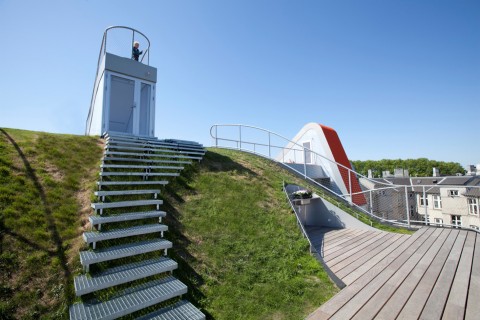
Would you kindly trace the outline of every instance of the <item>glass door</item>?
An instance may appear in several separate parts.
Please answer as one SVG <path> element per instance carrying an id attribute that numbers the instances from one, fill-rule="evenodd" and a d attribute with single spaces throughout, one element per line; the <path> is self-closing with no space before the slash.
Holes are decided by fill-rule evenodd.
<path id="1" fill-rule="evenodd" d="M 135 105 L 135 81 L 125 78 L 113 75 L 111 76 L 110 95 L 110 102 L 109 115 L 108 130 L 111 131 L 133 134 L 134 111 Z"/>
<path id="2" fill-rule="evenodd" d="M 140 99 L 139 122 L 139 135 L 149 136 L 150 129 L 151 107 L 151 102 L 152 94 L 151 85 L 142 82 L 140 89 Z"/>

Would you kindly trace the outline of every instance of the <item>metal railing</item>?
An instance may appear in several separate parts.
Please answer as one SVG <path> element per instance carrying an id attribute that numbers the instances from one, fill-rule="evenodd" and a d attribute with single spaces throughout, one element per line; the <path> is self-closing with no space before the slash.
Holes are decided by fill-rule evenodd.
<path id="1" fill-rule="evenodd" d="M 99 69 L 107 52 L 121 57 L 132 58 L 132 50 L 134 41 L 138 41 L 142 47 L 146 44 L 145 49 L 139 48 L 143 53 L 139 61 L 148 65 L 149 65 L 150 47 L 150 40 L 141 32 L 132 28 L 124 26 L 112 26 L 107 28 L 104 32 L 98 59 L 95 79 L 88 116 L 87 115 L 85 134 L 88 134 L 89 128 L 90 128 L 93 114 L 93 108 L 99 88 L 100 79 L 101 80 L 104 73 L 99 74 Z"/>
<path id="2" fill-rule="evenodd" d="M 427 191 L 431 188 L 467 188 L 462 185 L 396 185 L 371 179 L 306 147 L 268 130 L 253 126 L 238 124 L 215 124 L 210 129 L 210 134 L 213 139 L 215 147 L 239 150 L 255 154 L 277 162 L 306 179 L 311 183 L 350 206 L 377 220 L 397 225 L 410 226 L 414 224 L 441 225 L 428 219 L 438 217 L 438 208 L 419 205 L 420 201 L 426 202 L 431 194 Z M 326 174 L 324 179 L 311 178 L 311 172 L 314 167 L 318 168 L 326 165 L 336 166 L 340 170 L 343 181 L 348 181 L 346 193 L 342 193 Z M 480 226 L 480 221 L 477 202 L 477 215 L 463 215 L 462 228 L 471 229 L 469 225 Z M 360 184 L 362 190 L 353 190 L 354 179 Z M 361 197 L 365 200 L 364 204 L 358 205 L 355 200 Z M 447 227 L 459 227 L 458 225 L 444 223 L 440 224 Z M 368 188 L 364 186 L 369 184 L 374 187 Z M 418 192 L 420 187 L 423 192 Z M 450 214 L 455 215 L 455 210 Z M 468 186 L 470 188 L 480 188 Z"/>

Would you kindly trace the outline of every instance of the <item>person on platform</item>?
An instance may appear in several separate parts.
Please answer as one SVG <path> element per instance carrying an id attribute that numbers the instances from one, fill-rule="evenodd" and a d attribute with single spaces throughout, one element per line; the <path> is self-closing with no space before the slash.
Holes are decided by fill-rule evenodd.
<path id="1" fill-rule="evenodd" d="M 139 43 L 140 42 L 136 41 L 133 43 L 132 54 L 132 59 L 139 61 L 139 57 L 143 52 L 138 49 L 139 47 Z"/>

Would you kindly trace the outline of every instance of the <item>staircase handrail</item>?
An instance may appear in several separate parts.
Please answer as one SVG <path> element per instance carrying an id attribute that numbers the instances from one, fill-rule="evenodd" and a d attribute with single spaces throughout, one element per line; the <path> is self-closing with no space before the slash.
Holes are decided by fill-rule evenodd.
<path id="1" fill-rule="evenodd" d="M 347 194 L 341 194 L 319 183 L 308 176 L 306 170 L 306 165 L 304 162 L 304 171 L 302 172 L 292 167 L 272 156 L 271 148 L 279 148 L 284 155 L 286 150 L 307 151 L 322 159 L 347 170 L 349 178 L 352 174 L 356 177 L 360 177 L 377 185 L 381 185 L 382 187 L 377 187 L 369 190 L 371 196 L 373 192 L 392 189 L 401 189 L 405 191 L 405 195 L 407 198 L 407 191 L 413 191 L 417 188 L 422 188 L 423 190 L 421 198 L 425 199 L 429 189 L 441 187 L 442 188 L 467 188 L 480 189 L 480 186 L 450 185 L 445 184 L 423 185 L 402 185 L 378 181 L 367 177 L 349 168 L 342 164 L 330 159 L 283 136 L 269 130 L 254 126 L 241 124 L 213 124 L 210 129 L 210 136 L 214 139 L 215 143 L 214 147 L 239 150 L 261 156 L 274 161 L 301 175 L 311 183 L 331 193 L 362 212 L 381 221 L 403 225 L 410 225 L 412 222 L 419 223 L 418 219 L 410 221 L 408 202 L 408 198 L 405 207 L 406 217 L 403 221 L 387 219 L 377 216 L 368 210 L 356 204 L 352 200 L 354 195 L 366 193 L 364 191 L 360 192 L 352 192 L 351 183 Z M 260 131 L 268 134 L 268 144 L 242 140 L 242 128 L 248 128 Z M 218 137 L 218 127 L 238 127 L 239 138 L 237 139 Z M 272 135 L 284 140 L 289 147 L 272 145 L 271 140 Z M 218 146 L 221 141 L 230 142 L 236 142 L 237 148 Z M 268 155 L 257 152 L 255 146 L 261 146 L 268 147 Z M 254 151 L 245 148 L 241 145 L 253 145 Z M 429 215 L 426 212 L 424 224 L 435 224 L 427 221 Z M 446 227 L 451 225 L 444 224 Z M 297 147 L 299 149 L 292 149 Z"/>

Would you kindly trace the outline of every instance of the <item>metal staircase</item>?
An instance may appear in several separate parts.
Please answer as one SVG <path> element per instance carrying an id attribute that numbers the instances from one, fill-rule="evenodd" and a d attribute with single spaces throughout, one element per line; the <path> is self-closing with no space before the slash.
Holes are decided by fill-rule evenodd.
<path id="1" fill-rule="evenodd" d="M 168 184 L 168 178 L 175 178 L 185 166 L 196 160 L 200 161 L 205 153 L 202 145 L 194 142 L 179 140 L 165 140 L 113 134 L 105 134 L 106 145 L 98 183 L 99 191 L 95 192 L 99 202 L 92 203 L 94 214 L 89 219 L 92 230 L 83 233 L 83 238 L 90 250 L 80 251 L 80 260 L 85 273 L 74 278 L 75 294 L 83 300 L 70 306 L 70 319 L 115 319 L 161 303 L 159 308 L 152 313 L 142 316 L 141 319 L 205 319 L 204 315 L 194 306 L 180 297 L 188 292 L 186 285 L 172 276 L 173 271 L 178 268 L 178 263 L 167 257 L 167 251 L 174 245 L 162 237 L 169 228 L 161 223 L 167 212 L 159 210 L 164 201 L 157 199 L 161 191 L 157 186 Z M 108 293 L 115 291 L 114 296 Z"/>

